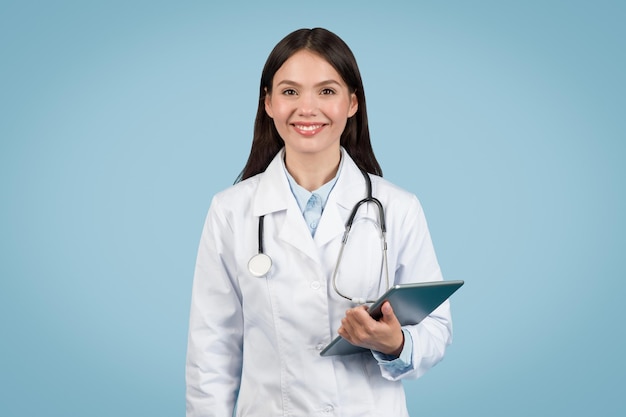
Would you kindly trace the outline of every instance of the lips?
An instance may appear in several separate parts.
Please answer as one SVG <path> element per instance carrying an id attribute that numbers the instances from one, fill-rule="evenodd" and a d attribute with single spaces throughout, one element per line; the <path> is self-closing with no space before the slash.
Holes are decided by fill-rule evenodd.
<path id="1" fill-rule="evenodd" d="M 294 130 L 301 135 L 306 136 L 312 136 L 316 134 L 324 128 L 326 124 L 318 123 L 301 123 L 292 123 Z"/>

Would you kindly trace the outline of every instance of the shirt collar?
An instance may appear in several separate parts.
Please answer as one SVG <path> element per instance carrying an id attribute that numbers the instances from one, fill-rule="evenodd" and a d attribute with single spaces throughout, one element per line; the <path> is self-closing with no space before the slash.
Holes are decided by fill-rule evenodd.
<path id="1" fill-rule="evenodd" d="M 319 196 L 321 200 L 321 207 L 324 208 L 331 192 L 338 179 L 343 165 L 344 160 L 343 156 L 340 160 L 340 164 L 335 177 L 316 190 L 312 192 L 309 191 L 299 185 L 287 170 L 283 159 L 281 158 L 283 169 L 287 177 L 291 191 L 294 196 L 301 211 L 303 214 L 312 195 L 315 194 Z"/>

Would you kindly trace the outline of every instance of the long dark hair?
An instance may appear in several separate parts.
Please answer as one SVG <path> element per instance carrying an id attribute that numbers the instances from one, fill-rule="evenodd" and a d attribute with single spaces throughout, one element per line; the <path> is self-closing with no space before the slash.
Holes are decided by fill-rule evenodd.
<path id="1" fill-rule="evenodd" d="M 275 126 L 273 121 L 265 112 L 265 96 L 272 93 L 273 77 L 286 60 L 299 51 L 305 49 L 318 54 L 334 67 L 348 87 L 351 93 L 356 95 L 358 102 L 358 109 L 355 115 L 348 119 L 346 126 L 341 136 L 340 143 L 359 167 L 372 174 L 382 176 L 382 171 L 371 146 L 368 124 L 365 97 L 361 76 L 354 55 L 346 43 L 334 33 L 322 28 L 296 30 L 285 37 L 274 47 L 266 62 L 261 76 L 259 100 L 255 122 L 253 139 L 250 154 L 247 162 L 236 182 L 246 179 L 264 171 L 277 153 L 285 145 Z"/>

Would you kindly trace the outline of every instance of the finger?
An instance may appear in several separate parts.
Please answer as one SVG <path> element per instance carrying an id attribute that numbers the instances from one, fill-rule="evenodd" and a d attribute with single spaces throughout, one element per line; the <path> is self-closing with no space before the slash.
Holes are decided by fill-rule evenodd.
<path id="1" fill-rule="evenodd" d="M 353 340 L 353 334 L 355 333 L 355 329 L 358 325 L 352 317 L 353 314 L 346 310 L 346 315 L 341 321 L 341 326 L 338 330 L 339 335 L 349 340 Z"/>
<path id="2" fill-rule="evenodd" d="M 348 317 L 344 317 L 341 321 L 341 326 L 339 330 L 340 332 L 349 333 L 350 333 L 353 327 L 352 323 L 346 318 Z"/>
<path id="3" fill-rule="evenodd" d="M 377 333 L 376 329 L 380 324 L 374 320 L 367 314 L 365 319 L 362 316 L 363 311 L 351 311 L 344 319 L 344 329 L 348 335 L 350 342 L 361 345 L 370 343 L 372 339 Z"/>
<path id="4" fill-rule="evenodd" d="M 376 330 L 380 324 L 374 319 L 370 315 L 368 311 L 369 307 L 365 305 L 361 305 L 356 307 L 346 310 L 344 318 L 342 320 L 342 326 L 344 331 L 349 334 L 352 340 L 356 340 L 363 341 L 368 340 L 375 334 Z"/>
<path id="5" fill-rule="evenodd" d="M 356 335 L 355 337 L 355 334 L 354 329 L 348 328 L 347 328 L 343 326 L 339 328 L 338 332 L 339 336 L 340 336 L 349 342 L 353 344 L 357 345 L 361 342 L 360 341 Z"/>
<path id="6" fill-rule="evenodd" d="M 351 323 L 355 326 L 359 326 L 370 325 L 373 320 L 367 311 L 367 306 L 360 306 L 347 310 L 345 318 Z"/>

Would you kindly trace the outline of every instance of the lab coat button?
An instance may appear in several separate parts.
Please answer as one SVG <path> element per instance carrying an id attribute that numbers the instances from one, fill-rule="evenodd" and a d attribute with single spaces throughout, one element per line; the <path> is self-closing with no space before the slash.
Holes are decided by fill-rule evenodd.
<path id="1" fill-rule="evenodd" d="M 324 408 L 324 412 L 327 413 L 331 413 L 333 411 L 333 407 L 332 406 L 328 406 Z"/>
<path id="2" fill-rule="evenodd" d="M 311 289 L 316 290 L 320 289 L 321 285 L 319 281 L 312 281 L 310 285 Z"/>
<path id="3" fill-rule="evenodd" d="M 322 343 L 318 343 L 320 344 L 317 344 L 315 348 L 316 348 L 316 350 L 320 351 L 324 348 L 324 344 Z"/>

